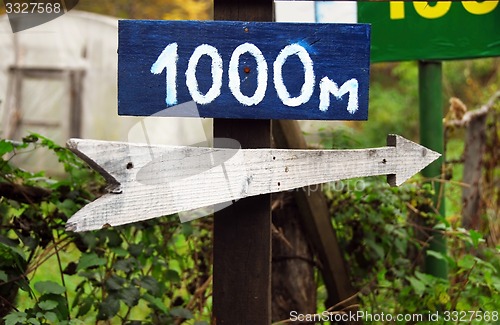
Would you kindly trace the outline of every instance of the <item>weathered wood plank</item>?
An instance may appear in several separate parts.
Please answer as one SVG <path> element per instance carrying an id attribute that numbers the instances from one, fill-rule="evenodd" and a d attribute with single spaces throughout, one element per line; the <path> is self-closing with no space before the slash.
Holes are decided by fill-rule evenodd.
<path id="1" fill-rule="evenodd" d="M 389 146 L 380 148 L 345 150 L 242 149 L 206 148 L 132 144 L 130 143 L 72 139 L 68 142 L 68 146 L 83 158 L 94 168 L 103 174 L 114 187 L 111 192 L 83 208 L 68 223 L 74 225 L 74 230 L 87 230 L 100 228 L 103 224 L 118 225 L 175 213 L 248 197 L 289 190 L 305 186 L 350 178 L 380 175 L 388 175 L 388 181 L 393 185 L 399 185 L 440 156 L 436 153 L 397 135 L 392 135 L 387 138 Z"/>
<path id="2" fill-rule="evenodd" d="M 123 20 L 119 22 L 118 107 L 120 115 L 148 116 L 162 111 L 162 115 L 221 118 L 345 120 L 366 120 L 368 111 L 370 27 L 366 24 L 271 23 L 264 22 L 208 21 L 177 21 Z M 193 100 L 198 104 L 198 112 L 168 108 Z"/>

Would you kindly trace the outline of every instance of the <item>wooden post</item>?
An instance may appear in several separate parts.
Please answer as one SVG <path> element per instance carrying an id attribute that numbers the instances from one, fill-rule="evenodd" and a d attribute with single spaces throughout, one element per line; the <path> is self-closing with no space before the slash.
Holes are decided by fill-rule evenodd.
<path id="1" fill-rule="evenodd" d="M 347 268 L 340 249 L 335 232 L 331 224 L 330 213 L 324 195 L 321 191 L 306 191 L 306 187 L 302 190 L 294 192 L 295 199 L 300 212 L 301 222 L 305 229 L 313 246 L 316 251 L 322 267 L 321 271 L 328 294 L 326 302 L 327 307 L 331 307 L 341 301 L 345 301 L 338 309 L 346 308 L 352 305 L 356 305 L 358 301 L 355 290 L 351 285 Z M 282 148 L 299 149 L 307 149 L 307 145 L 297 121 L 291 120 L 280 120 L 278 121 L 273 121 L 273 132 L 274 140 L 278 147 Z"/>
<path id="2" fill-rule="evenodd" d="M 462 189 L 462 226 L 467 229 L 481 230 L 481 213 L 485 211 L 481 207 L 481 182 L 483 171 L 483 157 L 486 144 L 486 126 L 487 114 L 482 115 L 476 115 L 471 118 L 466 131 L 466 137 L 464 155 L 463 183 L 470 185 Z"/>
<path id="3" fill-rule="evenodd" d="M 213 324 L 244 324 L 267 325 L 271 323 L 271 205 L 270 194 L 240 200 L 227 208 L 215 213 L 214 225 L 213 302 Z M 252 120 L 214 119 L 214 138 L 231 138 L 240 142 L 242 148 L 271 148 L 271 124 L 269 120 Z M 223 20 L 273 21 L 273 0 L 242 1 L 230 0 L 214 0 L 214 20 Z"/>
<path id="4" fill-rule="evenodd" d="M 309 234 L 305 231 L 301 221 L 302 216 L 291 192 L 283 192 L 273 196 L 273 211 L 272 215 L 273 229 L 272 252 L 272 322 L 276 322 L 291 318 L 290 312 L 295 311 L 301 314 L 313 314 L 317 312 L 317 290 L 316 267 L 313 248 L 310 244 Z"/>

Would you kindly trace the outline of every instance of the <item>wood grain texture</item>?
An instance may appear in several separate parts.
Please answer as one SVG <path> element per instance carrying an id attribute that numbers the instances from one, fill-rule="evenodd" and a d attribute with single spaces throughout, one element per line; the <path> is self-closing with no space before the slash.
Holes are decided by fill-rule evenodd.
<path id="1" fill-rule="evenodd" d="M 214 218 L 214 231 L 213 304 L 212 325 L 221 324 L 247 324 L 266 325 L 271 322 L 271 194 L 266 194 L 239 201 L 227 208 L 215 213 Z M 271 148 L 271 124 L 269 120 L 252 120 L 214 119 L 214 138 L 230 138 L 239 141 L 243 148 Z M 214 20 L 273 21 L 273 0 L 257 0 L 253 1 L 239 0 L 214 0 Z"/>
<path id="2" fill-rule="evenodd" d="M 258 195 L 290 190 L 305 186 L 350 178 L 380 175 L 390 175 L 389 182 L 393 185 L 399 185 L 431 162 L 438 158 L 439 154 L 401 137 L 393 135 L 389 136 L 388 147 L 367 149 L 339 150 L 247 149 L 205 148 L 133 144 L 129 143 L 73 139 L 68 142 L 68 146 L 80 155 L 94 168 L 104 175 L 114 186 L 111 192 L 86 206 L 67 222 L 77 231 L 101 228 L 103 224 L 118 225 L 194 209 L 211 205 Z"/>
<path id="3" fill-rule="evenodd" d="M 246 119 L 301 119 L 324 120 L 366 120 L 368 115 L 370 28 L 365 24 L 275 23 L 261 22 L 211 21 L 167 21 L 121 20 L 119 24 L 118 91 L 119 102 L 118 109 L 120 115 L 148 116 L 162 111 L 162 115 Z M 275 83 L 274 63 L 282 50 L 290 44 L 298 44 L 306 50 L 313 64 L 314 76 L 312 96 L 306 102 L 298 106 L 289 106 L 279 98 Z M 252 43 L 261 51 L 267 65 L 267 85 L 263 99 L 254 105 L 247 106 L 238 101 L 229 86 L 229 65 L 234 50 L 243 43 Z M 207 44 L 216 48 L 222 60 L 222 83 L 219 96 L 209 103 L 198 103 L 198 111 L 168 108 L 194 100 L 189 90 L 186 73 L 192 53 L 202 44 Z M 178 50 L 176 85 L 177 99 L 176 103 L 166 103 L 166 70 L 153 74 L 150 70 L 166 46 L 177 42 Z M 326 76 L 340 87 L 353 78 L 358 81 L 358 110 L 352 114 L 347 110 L 350 94 L 346 93 L 341 96 L 328 95 L 329 105 L 326 110 L 320 110 L 320 81 Z M 305 67 L 297 55 L 291 54 L 282 66 L 282 80 L 291 98 L 299 97 L 305 82 Z M 244 52 L 240 58 L 238 69 L 241 94 L 251 98 L 257 89 L 257 62 L 254 56 Z M 200 93 L 206 94 L 215 82 L 212 73 L 211 60 L 208 55 L 202 55 L 196 67 L 196 78 Z M 238 13 L 251 12 L 258 6 L 248 5 L 247 9 L 240 8 Z"/>
<path id="4" fill-rule="evenodd" d="M 304 231 L 301 222 L 301 212 L 293 199 L 293 193 L 284 192 L 273 196 L 273 213 L 272 221 L 273 225 L 272 256 L 272 321 L 276 322 L 288 319 L 292 310 L 302 314 L 314 314 L 317 310 L 317 279 L 316 270 L 317 266 L 311 241 L 310 234 Z"/>
<path id="5" fill-rule="evenodd" d="M 465 147 L 463 156 L 464 160 L 463 183 L 469 185 L 462 188 L 462 224 L 464 228 L 469 229 L 480 230 L 482 225 L 482 219 L 481 217 L 484 213 L 484 207 L 481 207 L 483 167 L 483 158 L 485 151 L 487 135 L 486 127 L 487 115 L 477 115 L 471 118 L 466 131 L 466 136 Z"/>
<path id="6" fill-rule="evenodd" d="M 226 208 L 215 213 L 214 220 L 214 273 L 213 324 L 270 324 L 271 320 L 271 194 L 265 194 L 240 200 Z M 239 140 L 242 148 L 271 148 L 271 123 L 267 120 L 250 120 L 214 119 L 214 135 L 217 139 L 231 137 Z"/>

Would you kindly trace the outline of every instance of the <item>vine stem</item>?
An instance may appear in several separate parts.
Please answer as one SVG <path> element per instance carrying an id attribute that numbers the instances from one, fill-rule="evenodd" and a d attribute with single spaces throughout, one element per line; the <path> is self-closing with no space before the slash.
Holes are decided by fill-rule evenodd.
<path id="1" fill-rule="evenodd" d="M 58 266 L 61 278 L 61 282 L 63 287 L 66 288 L 64 292 L 66 302 L 66 306 L 68 314 L 67 319 L 69 320 L 71 319 L 69 307 L 69 300 L 66 286 L 64 276 L 63 270 L 58 247 L 54 237 L 52 235 L 52 241 L 54 245 L 55 254 L 58 262 Z M 57 234 L 58 238 L 58 242 L 59 240 L 59 234 Z"/>
<path id="2" fill-rule="evenodd" d="M 54 255 L 55 254 L 50 252 L 50 248 L 48 248 L 38 257 L 33 266 L 29 267 L 26 272 L 25 271 L 26 276 L 31 273 L 36 271 L 40 265 L 44 263 Z M 65 242 L 63 241 L 68 241 L 60 248 L 62 249 L 68 246 L 68 245 L 72 243 L 69 239 L 70 238 L 66 238 L 59 240 L 59 244 Z"/>
<path id="3" fill-rule="evenodd" d="M 460 289 L 458 292 L 451 305 L 451 309 L 449 310 L 456 310 L 456 305 L 461 294 L 464 290 L 466 286 L 469 281 L 469 276 L 470 278 L 471 273 L 476 266 L 477 265 L 477 261 L 474 261 L 474 263 L 470 269 L 469 269 L 463 282 Z"/>

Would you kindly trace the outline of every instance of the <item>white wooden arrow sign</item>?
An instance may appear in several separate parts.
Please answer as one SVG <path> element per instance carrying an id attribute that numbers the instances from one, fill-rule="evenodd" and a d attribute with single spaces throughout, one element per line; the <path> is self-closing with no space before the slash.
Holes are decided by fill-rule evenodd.
<path id="1" fill-rule="evenodd" d="M 387 175 L 389 184 L 396 187 L 438 158 L 439 154 L 397 135 L 388 135 L 387 147 L 367 149 L 343 150 L 242 149 L 212 148 L 167 146 L 75 139 L 68 140 L 68 147 L 104 176 L 110 185 L 110 192 L 84 207 L 68 220 L 66 228 L 71 231 L 83 231 L 99 229 L 105 226 L 116 226 L 232 201 L 250 196 L 283 191 L 315 184 L 357 177 Z M 185 217 L 180 222 L 188 221 L 193 218 Z"/>

